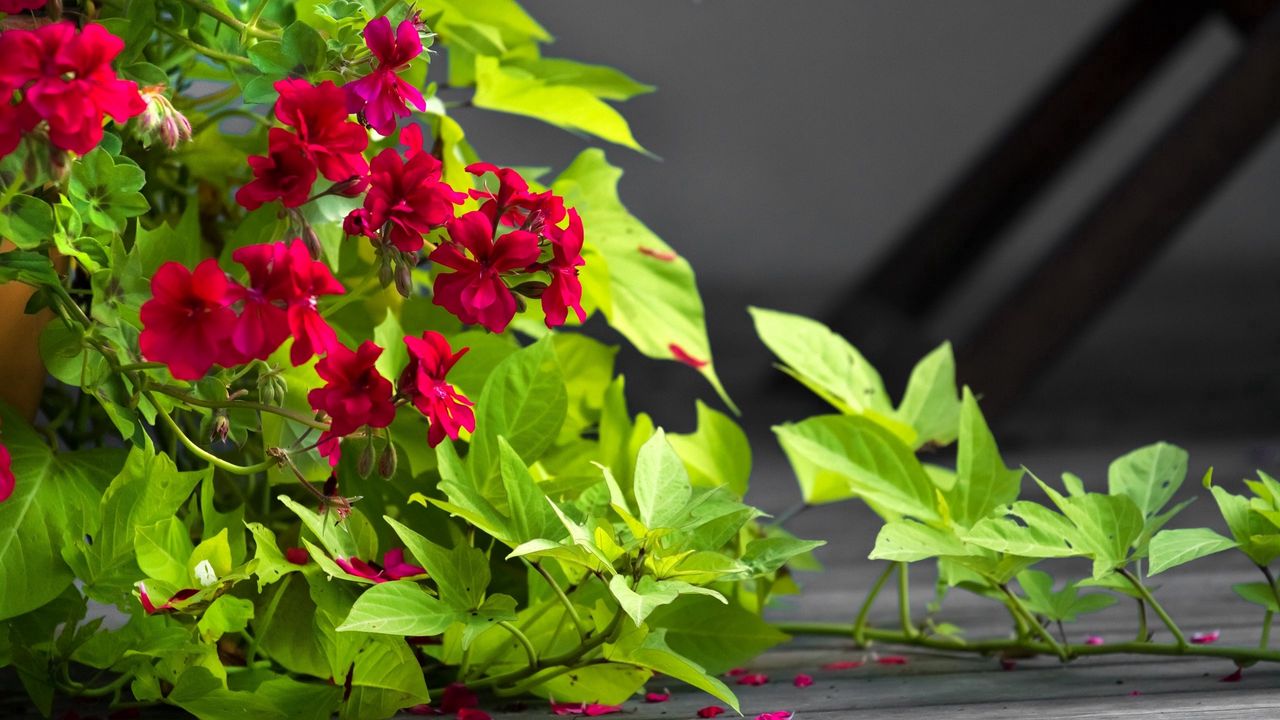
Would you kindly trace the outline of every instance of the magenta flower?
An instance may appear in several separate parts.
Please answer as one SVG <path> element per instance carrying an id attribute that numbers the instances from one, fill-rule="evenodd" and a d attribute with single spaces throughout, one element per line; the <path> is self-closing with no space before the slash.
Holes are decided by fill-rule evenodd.
<path id="1" fill-rule="evenodd" d="M 348 120 L 344 91 L 329 80 L 313 85 L 304 80 L 291 78 L 276 82 L 274 86 L 280 95 L 275 107 L 275 115 L 280 122 L 295 129 L 300 143 L 313 158 L 321 174 L 331 181 L 340 182 L 362 177 L 368 173 L 368 165 L 362 153 L 368 145 L 368 133 L 358 124 Z"/>
<path id="2" fill-rule="evenodd" d="M 667 702 L 672 697 L 669 691 L 664 690 L 663 692 L 647 692 L 644 697 L 645 703 L 660 703 Z"/>
<path id="3" fill-rule="evenodd" d="M 581 305 L 582 286 L 578 276 L 578 268 L 586 264 L 580 253 L 583 246 L 583 228 L 581 220 L 576 210 L 568 210 L 569 223 L 567 228 L 562 230 L 554 225 L 547 225 L 546 230 L 552 243 L 553 257 L 545 268 L 551 278 L 549 285 L 542 293 L 541 302 L 547 327 L 551 328 L 563 325 L 569 309 L 573 309 L 579 322 L 585 322 L 586 314 Z"/>
<path id="4" fill-rule="evenodd" d="M 233 251 L 232 258 L 248 270 L 249 286 L 232 285 L 232 296 L 243 304 L 232 337 L 232 343 L 245 362 L 254 359 L 267 359 L 289 336 L 288 318 L 285 306 L 294 296 L 292 280 L 287 273 L 287 247 L 283 242 L 242 247 Z"/>
<path id="5" fill-rule="evenodd" d="M 405 69 L 423 50 L 416 25 L 411 19 L 403 21 L 398 25 L 393 37 L 389 20 L 384 15 L 368 23 L 363 32 L 366 44 L 378 62 L 370 74 L 345 85 L 347 110 L 361 115 L 369 126 L 383 136 L 394 133 L 398 117 L 410 116 L 409 103 L 420 111 L 426 109 L 425 101 L 420 91 L 399 77 L 397 73 Z"/>
<path id="6" fill-rule="evenodd" d="M 1104 644 L 1105 640 L 1101 636 L 1095 635 L 1089 635 L 1084 639 L 1084 644 L 1090 646 L 1099 646 Z"/>
<path id="7" fill-rule="evenodd" d="M 356 209 L 343 225 L 348 234 L 362 234 L 373 239 L 385 228 L 387 241 L 403 252 L 416 252 L 423 247 L 423 236 L 454 218 L 454 206 L 464 202 L 467 197 L 441 181 L 441 162 L 429 153 L 412 154 L 406 163 L 394 148 L 386 148 L 374 159 L 371 166 L 370 187 L 362 208 Z"/>
<path id="8" fill-rule="evenodd" d="M 424 569 L 405 562 L 402 549 L 393 549 L 384 554 L 382 566 L 364 561 L 358 558 L 335 557 L 334 561 L 342 570 L 350 575 L 363 578 L 380 584 L 386 582 L 426 574 Z"/>
<path id="9" fill-rule="evenodd" d="M 410 336 L 403 338 L 411 357 L 398 382 L 399 392 L 410 400 L 429 420 L 428 445 L 434 448 L 447 436 L 456 441 L 462 428 L 470 432 L 475 430 L 474 403 L 460 393 L 447 381 L 446 376 L 455 364 L 470 348 L 463 348 L 455 353 L 442 335 L 433 331 L 425 331 L 421 338 Z"/>
<path id="10" fill-rule="evenodd" d="M 700 709 L 696 712 L 699 718 L 715 718 L 727 711 L 725 708 L 718 706 L 708 706 Z"/>
<path id="11" fill-rule="evenodd" d="M 11 455 L 6 446 L 0 442 L 0 503 L 6 501 L 12 494 L 16 485 L 16 479 L 11 467 Z"/>
<path id="12" fill-rule="evenodd" d="M 147 360 L 166 363 L 175 378 L 185 380 L 198 380 L 216 363 L 234 364 L 237 357 L 230 341 L 236 325 L 236 316 L 229 306 L 232 300 L 230 282 L 215 260 L 211 258 L 202 261 L 193 272 L 176 262 L 166 262 L 156 271 L 151 281 L 152 298 L 142 305 L 140 316 L 144 328 L 139 339 L 141 352 Z"/>
<path id="13" fill-rule="evenodd" d="M 807 674 L 802 673 L 795 676 L 793 680 L 793 685 L 798 688 L 804 688 L 812 686 L 814 683 L 813 677 Z"/>
<path id="14" fill-rule="evenodd" d="M 314 410 L 327 412 L 331 419 L 330 428 L 321 434 L 320 443 L 348 435 L 365 426 L 380 428 L 387 427 L 395 418 L 395 407 L 392 400 L 393 390 L 391 383 L 377 371 L 375 364 L 384 349 L 369 341 L 365 341 L 353 352 L 337 342 L 330 346 L 325 357 L 316 364 L 316 373 L 327 382 L 325 386 L 311 390 L 308 394 L 308 401 Z"/>
<path id="15" fill-rule="evenodd" d="M 308 200 L 317 175 L 317 165 L 304 144 L 297 136 L 281 128 L 271 128 L 268 133 L 268 156 L 249 156 L 248 161 L 255 178 L 240 188 L 235 195 L 236 202 L 249 210 L 255 210 L 264 204 L 278 199 L 286 207 L 298 207 Z"/>
<path id="16" fill-rule="evenodd" d="M 526 269 L 539 258 L 538 236 L 518 229 L 493 240 L 494 228 L 488 216 L 475 210 L 448 223 L 448 230 L 451 242 L 441 244 L 428 258 L 433 262 L 456 272 L 438 274 L 434 284 L 434 301 L 467 324 L 480 324 L 495 333 L 503 332 L 516 313 L 516 300 L 502 278 L 502 274 Z"/>
<path id="17" fill-rule="evenodd" d="M 1214 630 L 1203 632 L 1193 632 L 1188 640 L 1193 644 L 1202 645 L 1212 644 L 1220 639 L 1220 630 Z"/>
<path id="18" fill-rule="evenodd" d="M 303 241 L 296 237 L 287 248 L 287 253 L 283 257 L 285 271 L 292 284 L 291 293 L 287 311 L 288 325 L 294 340 L 290 353 L 291 362 L 296 366 L 303 364 L 314 355 L 323 353 L 337 343 L 336 333 L 325 321 L 317 309 L 317 298 L 323 295 L 340 295 L 346 290 L 333 276 L 327 265 L 312 259 Z"/>

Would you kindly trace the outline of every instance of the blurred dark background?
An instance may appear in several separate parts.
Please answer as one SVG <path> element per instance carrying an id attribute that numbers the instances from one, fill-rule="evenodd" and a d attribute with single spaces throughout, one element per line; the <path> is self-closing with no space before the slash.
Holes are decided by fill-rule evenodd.
<path id="1" fill-rule="evenodd" d="M 808 314 L 838 326 L 883 370 L 896 397 L 915 356 L 945 338 L 965 347 L 1057 242 L 1215 81 L 1232 75 L 1253 34 L 1270 2 L 1201 3 L 1179 0 L 1147 4 L 1112 0 L 805 0 L 667 0 L 526 0 L 527 8 L 558 39 L 547 54 L 612 65 L 659 89 L 622 105 L 638 140 L 662 160 L 608 147 L 610 159 L 626 168 L 621 191 L 631 210 L 688 258 L 698 273 L 718 368 L 762 456 L 773 448 L 768 426 L 822 409 L 797 385 L 777 375 L 745 312 L 749 304 Z M 992 409 L 1005 449 L 1086 446 L 1124 449 L 1162 438 L 1187 445 L 1231 443 L 1243 465 L 1274 465 L 1280 349 L 1280 220 L 1277 216 L 1280 138 L 1267 129 L 1231 152 L 1216 146 L 1241 138 L 1235 124 L 1266 128 L 1280 88 L 1266 73 L 1246 77 L 1228 89 L 1236 105 L 1200 102 L 1200 117 L 1227 124 L 1162 156 L 1154 182 L 1176 180 L 1163 212 L 1187 216 L 1182 223 L 1125 213 L 1169 189 L 1138 184 L 1137 201 L 1112 202 L 1123 231 L 1108 247 L 1152 246 L 1113 292 L 1097 283 L 1066 281 L 1049 299 L 1063 310 L 1107 298 L 1078 333 L 1055 332 L 1062 321 L 1052 314 L 1008 345 L 1010 353 L 1043 351 L 1025 379 L 999 365 L 960 368 L 979 394 L 1017 388 Z M 908 317 L 860 296 L 883 261 L 987 152 L 1007 141 L 1010 127 L 1096 39 L 1141 4 L 1148 8 L 1078 83 L 1055 123 L 1068 134 L 1106 102 L 1117 81 L 1149 66 L 1150 73 L 1079 148 L 1040 144 L 1018 154 L 1025 164 L 1062 154 L 1061 168 L 1029 202 L 993 206 L 1005 221 L 996 245 L 923 313 Z M 508 164 L 565 166 L 582 146 L 582 140 L 537 122 L 466 109 L 463 123 L 482 154 Z M 650 411 L 671 430 L 689 430 L 696 396 L 722 408 L 701 378 L 678 364 L 649 361 L 622 353 L 633 408 Z M 1085 268 L 1134 260 L 1105 250 Z M 1037 348 L 1043 328 L 1066 344 Z M 1224 166 L 1205 171 L 1205 156 Z M 1004 348 L 985 355 L 1003 360 Z"/>

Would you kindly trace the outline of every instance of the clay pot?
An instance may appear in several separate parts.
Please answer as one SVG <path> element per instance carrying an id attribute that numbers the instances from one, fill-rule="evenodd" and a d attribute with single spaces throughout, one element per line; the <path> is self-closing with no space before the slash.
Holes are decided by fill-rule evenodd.
<path id="1" fill-rule="evenodd" d="M 47 309 L 28 316 L 24 311 L 28 301 L 34 293 L 34 289 L 21 282 L 0 283 L 0 400 L 16 408 L 29 420 L 34 419 L 39 406 L 46 373 L 40 355 L 38 342 L 41 332 L 53 317 L 53 313 Z M 0 252 L 12 251 L 15 247 L 6 240 L 0 240 Z"/>

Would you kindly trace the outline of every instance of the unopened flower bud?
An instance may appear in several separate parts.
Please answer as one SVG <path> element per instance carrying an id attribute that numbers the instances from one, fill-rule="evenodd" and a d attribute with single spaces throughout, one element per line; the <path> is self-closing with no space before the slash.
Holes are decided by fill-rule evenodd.
<path id="1" fill-rule="evenodd" d="M 300 237 L 303 241 L 313 259 L 319 259 L 322 255 L 322 247 L 318 236 L 311 224 L 304 219 L 302 219 L 300 230 Z"/>
<path id="2" fill-rule="evenodd" d="M 164 95 L 164 86 L 156 85 L 142 88 L 139 93 L 146 104 L 146 108 L 137 120 L 144 144 L 149 145 L 158 139 L 171 151 L 179 144 L 192 138 L 192 127 L 188 119 L 174 107 L 171 101 Z"/>
<path id="3" fill-rule="evenodd" d="M 381 256 L 381 261 L 379 265 L 378 273 L 380 285 L 385 288 L 391 285 L 394 280 L 394 270 L 389 256 L 385 254 Z"/>
<path id="4" fill-rule="evenodd" d="M 526 281 L 512 288 L 513 292 L 532 299 L 536 299 L 540 298 L 548 286 L 546 283 L 538 281 Z"/>
<path id="5" fill-rule="evenodd" d="M 210 436 L 211 442 L 218 442 L 225 441 L 229 435 L 230 431 L 230 422 L 224 410 L 216 410 L 213 416 L 212 426 Z"/>
<path id="6" fill-rule="evenodd" d="M 412 273 L 412 266 L 406 263 L 401 263 L 397 265 L 394 276 L 396 288 L 400 295 L 407 298 L 411 296 L 413 290 Z"/>
<path id="7" fill-rule="evenodd" d="M 380 455 L 378 459 L 378 473 L 384 479 L 389 479 L 393 477 L 396 471 L 398 462 L 397 453 L 393 443 L 389 441 Z"/>
<path id="8" fill-rule="evenodd" d="M 367 478 L 371 474 L 373 469 L 375 456 L 372 441 L 366 443 L 358 458 L 357 465 L 357 472 L 361 478 Z"/>

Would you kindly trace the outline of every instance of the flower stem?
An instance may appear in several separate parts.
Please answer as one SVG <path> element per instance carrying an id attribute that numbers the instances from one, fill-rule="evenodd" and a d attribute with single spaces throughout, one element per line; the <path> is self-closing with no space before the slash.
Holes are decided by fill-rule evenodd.
<path id="1" fill-rule="evenodd" d="M 1173 636 L 1178 646 L 1187 646 L 1187 640 L 1180 629 L 1173 620 L 1145 586 L 1141 583 L 1139 579 L 1125 568 L 1121 568 L 1117 571 L 1128 580 L 1161 620 Z"/>
<path id="2" fill-rule="evenodd" d="M 237 400 L 215 401 L 202 399 L 171 386 L 148 382 L 145 386 L 145 390 L 159 392 L 191 405 L 213 409 L 238 409 L 253 410 L 275 414 L 311 428 L 322 430 L 329 430 L 329 424 L 319 421 L 314 418 L 287 409 L 255 402 Z"/>
<path id="3" fill-rule="evenodd" d="M 239 32 L 244 33 L 260 39 L 277 39 L 277 35 L 246 23 L 200 0 L 179 0 L 196 10 L 217 20 L 221 23 Z M 256 11 L 260 14 L 261 10 Z"/>
<path id="4" fill-rule="evenodd" d="M 251 66 L 252 62 L 246 58 L 217 50 L 198 43 L 190 38 L 163 25 L 157 24 L 156 27 L 164 34 L 180 42 L 195 51 L 212 59 L 244 66 Z"/>
<path id="5" fill-rule="evenodd" d="M 222 459 L 206 451 L 188 437 L 163 407 L 155 401 L 154 396 L 144 390 L 143 394 L 152 404 L 169 429 L 190 452 L 210 464 L 227 472 L 238 475 L 250 475 L 267 470 L 280 464 L 277 458 L 269 458 L 260 463 L 250 466 L 242 466 Z"/>
<path id="6" fill-rule="evenodd" d="M 862 631 L 866 626 L 871 607 L 874 601 L 887 582 L 890 576 L 897 568 L 896 564 L 889 563 L 870 589 L 867 596 L 859 609 L 852 630 L 853 639 L 860 646 L 865 646 L 866 639 Z"/>
<path id="7" fill-rule="evenodd" d="M 1065 648 L 1057 642 L 1045 627 L 1027 609 L 1018 596 L 1008 589 L 1007 585 L 1000 584 L 998 587 L 1008 600 L 1011 609 L 1022 616 L 1028 627 L 1036 634 L 1040 636 L 1046 646 L 1064 662 L 1069 661 L 1069 656 Z"/>

